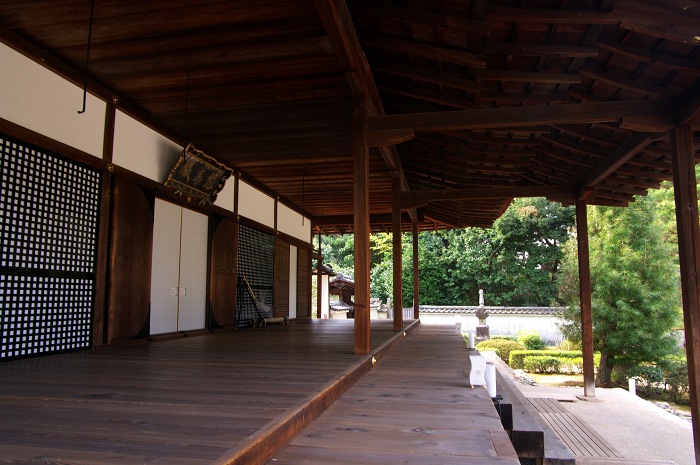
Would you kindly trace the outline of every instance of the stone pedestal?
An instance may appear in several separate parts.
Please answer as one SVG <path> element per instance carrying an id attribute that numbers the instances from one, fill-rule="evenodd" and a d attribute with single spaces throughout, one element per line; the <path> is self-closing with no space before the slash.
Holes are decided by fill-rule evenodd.
<path id="1" fill-rule="evenodd" d="M 476 326 L 476 344 L 477 344 L 483 341 L 490 339 L 489 329 L 489 325 L 480 325 Z"/>

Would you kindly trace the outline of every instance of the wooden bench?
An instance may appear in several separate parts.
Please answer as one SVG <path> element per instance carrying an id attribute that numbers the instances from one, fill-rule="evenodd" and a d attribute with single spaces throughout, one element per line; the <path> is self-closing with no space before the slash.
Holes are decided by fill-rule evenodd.
<path id="1" fill-rule="evenodd" d="M 515 450 L 520 459 L 530 459 L 531 463 L 551 465 L 572 465 L 576 463 L 573 455 L 557 435 L 540 416 L 537 411 L 522 394 L 508 375 L 501 372 L 504 368 L 496 362 L 497 393 L 504 399 L 497 406 L 500 410 L 502 425 L 509 435 Z M 521 460 L 524 464 L 527 460 Z"/>

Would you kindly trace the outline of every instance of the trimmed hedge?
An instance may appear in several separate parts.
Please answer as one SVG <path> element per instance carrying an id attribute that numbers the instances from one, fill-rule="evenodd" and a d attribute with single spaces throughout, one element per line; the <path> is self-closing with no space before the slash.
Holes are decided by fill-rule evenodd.
<path id="1" fill-rule="evenodd" d="M 555 358 L 559 360 L 559 366 L 558 371 L 568 373 L 581 372 L 583 367 L 582 351 L 564 351 L 542 350 L 515 350 L 510 353 L 509 360 L 509 364 L 511 368 L 528 370 L 525 361 L 525 357 L 542 357 Z M 600 361 L 600 353 L 594 353 L 594 365 L 599 365 Z"/>
<path id="2" fill-rule="evenodd" d="M 499 357 L 507 363 L 509 359 L 510 355 L 513 351 L 522 351 L 524 347 L 520 342 L 503 339 L 490 339 L 482 342 L 476 345 L 476 349 L 481 350 L 497 350 Z"/>
<path id="3" fill-rule="evenodd" d="M 529 372 L 550 373 L 556 373 L 560 372 L 561 366 L 561 359 L 559 358 L 547 356 L 528 356 L 524 358 L 525 370 Z"/>

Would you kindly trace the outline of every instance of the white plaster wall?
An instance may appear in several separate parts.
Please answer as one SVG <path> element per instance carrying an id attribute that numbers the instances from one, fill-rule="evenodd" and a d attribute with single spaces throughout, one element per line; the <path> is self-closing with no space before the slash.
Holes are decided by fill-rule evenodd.
<path id="1" fill-rule="evenodd" d="M 296 318 L 297 314 L 297 281 L 298 267 L 297 269 L 298 261 L 298 249 L 296 246 L 290 245 L 289 285 L 289 318 Z"/>
<path id="2" fill-rule="evenodd" d="M 240 215 L 272 228 L 274 228 L 274 204 L 275 200 L 252 186 L 242 181 L 239 181 L 239 188 L 238 211 Z"/>
<path id="3" fill-rule="evenodd" d="M 86 112 L 82 114 L 76 113 L 82 109 L 83 90 L 38 64 L 0 43 L 0 117 L 7 120 L 99 158 L 102 158 L 106 103 L 88 93 L 86 104 Z"/>
<path id="4" fill-rule="evenodd" d="M 179 158 L 183 148 L 122 112 L 116 111 L 113 157 L 113 164 L 134 172 L 157 182 L 163 183 Z"/>
<path id="5" fill-rule="evenodd" d="M 218 195 L 214 205 L 225 209 L 231 212 L 235 211 L 234 210 L 235 200 L 235 180 L 234 176 L 230 176 L 224 185 L 224 187 Z"/>
<path id="6" fill-rule="evenodd" d="M 542 315 L 504 314 L 490 314 L 486 320 L 491 335 L 502 335 L 517 336 L 518 330 L 536 330 L 547 345 L 552 345 L 557 342 L 561 342 L 563 338 L 561 331 L 559 330 L 562 320 L 556 316 Z M 443 314 L 421 313 L 420 318 L 422 322 L 440 324 L 455 324 L 455 314 Z M 461 315 L 460 320 L 462 324 L 462 332 L 475 331 L 479 322 L 477 317 L 473 315 Z"/>
<path id="7" fill-rule="evenodd" d="M 182 207 L 156 198 L 155 202 L 152 263 L 150 334 L 161 334 L 177 331 L 178 293 L 179 279 L 180 242 Z"/>
<path id="8" fill-rule="evenodd" d="M 294 237 L 305 242 L 309 242 L 311 235 L 311 222 L 308 218 L 304 218 L 298 213 L 286 206 L 278 202 L 277 215 L 277 229 L 282 232 Z M 304 224 L 302 226 L 302 219 Z"/>
<path id="9" fill-rule="evenodd" d="M 182 221 L 180 267 L 180 280 L 179 284 L 180 290 L 178 316 L 178 331 L 183 331 L 203 329 L 205 324 L 207 263 L 208 216 L 186 209 L 182 209 Z"/>

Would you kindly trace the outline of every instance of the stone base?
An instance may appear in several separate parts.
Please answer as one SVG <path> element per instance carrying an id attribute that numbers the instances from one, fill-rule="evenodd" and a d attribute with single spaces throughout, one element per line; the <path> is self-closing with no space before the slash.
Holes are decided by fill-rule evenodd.
<path id="1" fill-rule="evenodd" d="M 575 397 L 579 400 L 589 402 L 604 402 L 604 400 L 596 397 L 582 395 L 578 395 Z"/>
<path id="2" fill-rule="evenodd" d="M 489 329 L 489 325 L 479 325 L 477 326 L 476 327 L 476 344 L 477 344 L 483 341 L 491 339 L 490 338 Z"/>

